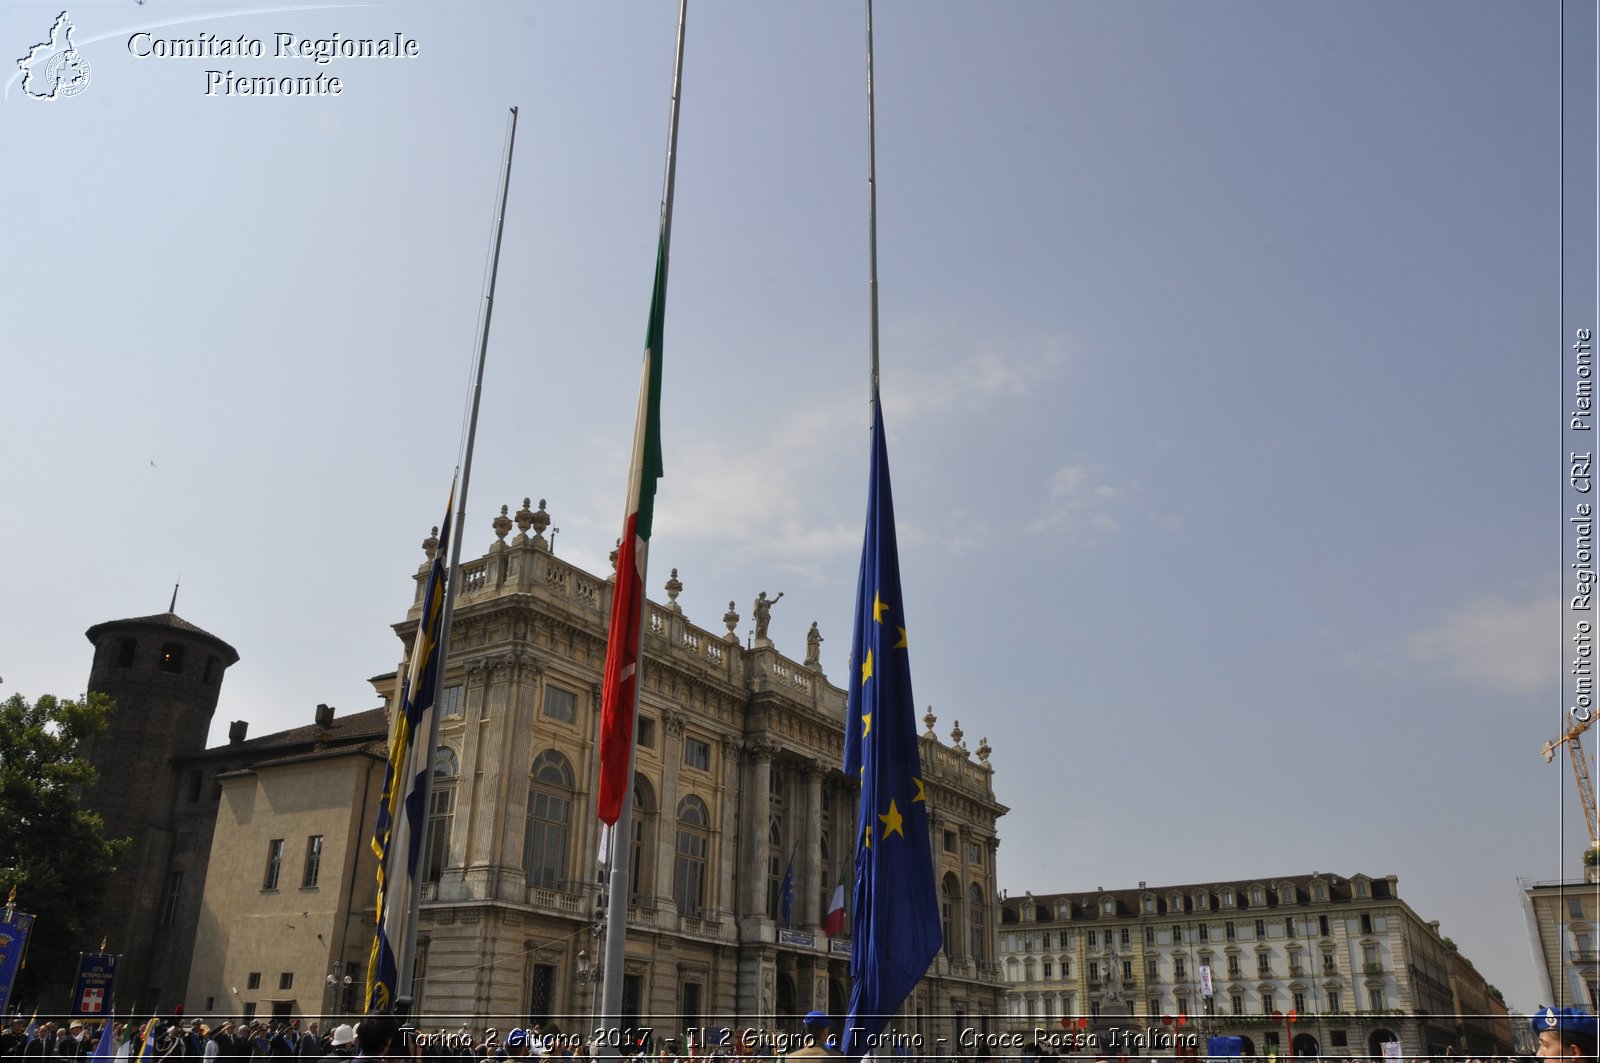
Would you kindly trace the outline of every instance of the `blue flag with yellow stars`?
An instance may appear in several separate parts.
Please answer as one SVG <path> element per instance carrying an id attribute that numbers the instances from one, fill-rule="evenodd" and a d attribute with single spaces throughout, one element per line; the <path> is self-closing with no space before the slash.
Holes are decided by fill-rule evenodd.
<path id="1" fill-rule="evenodd" d="M 907 624 L 901 591 L 887 451 L 880 403 L 875 396 L 872 453 L 866 532 L 858 586 L 846 728 L 844 771 L 861 779 L 851 944 L 853 988 L 841 1044 L 845 1055 L 855 1059 L 873 1049 L 875 1040 L 926 972 L 941 946 L 941 915 L 935 881 L 908 658 Z"/>

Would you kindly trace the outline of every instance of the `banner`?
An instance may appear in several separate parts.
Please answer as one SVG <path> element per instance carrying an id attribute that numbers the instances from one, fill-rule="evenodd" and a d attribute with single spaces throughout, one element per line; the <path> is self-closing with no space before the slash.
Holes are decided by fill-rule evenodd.
<path id="1" fill-rule="evenodd" d="M 21 966 L 34 916 L 13 909 L 9 917 L 0 923 L 0 1012 L 7 1010 L 12 989 Z"/>
<path id="2" fill-rule="evenodd" d="M 118 956 L 114 954 L 104 953 L 88 953 L 80 955 L 80 964 L 75 988 L 72 997 L 70 1014 L 75 1017 L 103 1018 L 111 1011 Z"/>
<path id="3" fill-rule="evenodd" d="M 1199 966 L 1200 983 L 1201 993 L 1204 998 L 1213 998 L 1213 989 L 1212 974 L 1210 964 Z"/>

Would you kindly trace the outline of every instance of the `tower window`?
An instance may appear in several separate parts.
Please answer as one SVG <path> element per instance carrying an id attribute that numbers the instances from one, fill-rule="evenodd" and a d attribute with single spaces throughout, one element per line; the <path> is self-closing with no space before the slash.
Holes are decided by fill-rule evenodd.
<path id="1" fill-rule="evenodd" d="M 158 664 L 161 670 L 170 673 L 181 673 L 182 669 L 184 647 L 176 643 L 164 643 L 161 648 Z"/>
<path id="2" fill-rule="evenodd" d="M 125 638 L 119 641 L 116 663 L 118 667 L 131 667 L 134 662 L 136 646 L 136 640 L 129 638 Z"/>

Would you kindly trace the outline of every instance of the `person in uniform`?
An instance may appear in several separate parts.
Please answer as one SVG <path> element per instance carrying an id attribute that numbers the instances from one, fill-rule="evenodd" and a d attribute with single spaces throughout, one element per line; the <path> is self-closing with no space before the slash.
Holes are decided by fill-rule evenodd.
<path id="1" fill-rule="evenodd" d="M 804 1058 L 836 1058 L 840 1056 L 836 1041 L 829 1035 L 830 1019 L 823 1011 L 814 1010 L 807 1013 L 803 1020 L 806 1031 L 811 1039 L 811 1043 L 788 1054 L 787 1059 Z"/>
<path id="2" fill-rule="evenodd" d="M 1555 1009 L 1545 1005 L 1536 1011 L 1531 1018 L 1532 1027 L 1538 1038 L 1537 1056 L 1542 1059 L 1556 1059 L 1593 1060 L 1596 1056 L 1597 1025 L 1595 1016 L 1576 1008 Z"/>

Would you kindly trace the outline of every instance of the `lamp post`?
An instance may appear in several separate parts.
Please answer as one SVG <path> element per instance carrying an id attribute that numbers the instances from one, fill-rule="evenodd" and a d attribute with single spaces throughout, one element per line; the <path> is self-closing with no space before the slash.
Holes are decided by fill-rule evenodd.
<path id="1" fill-rule="evenodd" d="M 331 972 L 326 977 L 326 983 L 329 995 L 329 1018 L 337 1011 L 348 1011 L 350 988 L 353 984 L 353 976 L 349 973 L 345 973 L 346 967 L 342 961 L 335 961 Z M 342 1000 L 340 993 L 341 986 L 344 991 Z"/>

